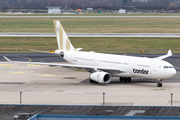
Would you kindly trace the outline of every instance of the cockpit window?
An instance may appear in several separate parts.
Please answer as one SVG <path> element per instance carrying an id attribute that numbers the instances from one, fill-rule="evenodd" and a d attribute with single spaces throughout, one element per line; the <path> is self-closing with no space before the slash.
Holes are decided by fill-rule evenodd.
<path id="1" fill-rule="evenodd" d="M 164 66 L 164 68 L 173 68 L 173 66 Z"/>

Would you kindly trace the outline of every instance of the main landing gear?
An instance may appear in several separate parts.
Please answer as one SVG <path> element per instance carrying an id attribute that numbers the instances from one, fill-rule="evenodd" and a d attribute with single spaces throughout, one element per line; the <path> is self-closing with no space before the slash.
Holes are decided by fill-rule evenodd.
<path id="1" fill-rule="evenodd" d="M 119 78 L 120 82 L 124 82 L 122 81 L 127 82 L 131 82 L 131 77 L 121 77 Z"/>
<path id="2" fill-rule="evenodd" d="M 95 81 L 94 81 L 90 79 L 90 83 L 99 83 Z"/>
<path id="3" fill-rule="evenodd" d="M 94 81 L 90 79 L 90 83 L 94 83 Z"/>
<path id="4" fill-rule="evenodd" d="M 162 87 L 162 83 L 163 79 L 159 79 L 157 85 L 157 87 Z"/>

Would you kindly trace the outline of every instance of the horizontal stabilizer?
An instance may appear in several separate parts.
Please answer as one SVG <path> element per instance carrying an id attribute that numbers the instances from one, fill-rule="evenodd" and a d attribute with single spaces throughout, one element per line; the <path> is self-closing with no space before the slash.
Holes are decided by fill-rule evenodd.
<path id="1" fill-rule="evenodd" d="M 59 56 L 59 53 L 51 52 L 38 50 L 30 50 L 28 51 L 39 52 L 45 53 L 58 54 Z"/>
<path id="2" fill-rule="evenodd" d="M 83 48 L 76 48 L 77 51 L 79 51 Z"/>

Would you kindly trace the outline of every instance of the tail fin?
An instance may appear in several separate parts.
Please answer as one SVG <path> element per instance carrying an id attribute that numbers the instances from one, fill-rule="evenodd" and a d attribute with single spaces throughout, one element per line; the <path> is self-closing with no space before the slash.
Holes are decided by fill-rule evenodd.
<path id="1" fill-rule="evenodd" d="M 77 51 L 72 45 L 67 35 L 62 26 L 60 22 L 56 20 L 54 20 L 54 26 L 56 34 L 57 41 L 58 47 L 59 50 L 64 51 Z"/>

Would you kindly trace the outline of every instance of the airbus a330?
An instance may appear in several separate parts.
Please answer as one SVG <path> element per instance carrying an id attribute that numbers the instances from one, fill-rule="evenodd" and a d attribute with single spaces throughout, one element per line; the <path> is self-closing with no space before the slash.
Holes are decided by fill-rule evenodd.
<path id="1" fill-rule="evenodd" d="M 171 78 L 172 77 L 176 74 L 176 70 L 174 69 L 173 65 L 163 60 L 164 59 L 168 57 L 172 56 L 171 50 L 169 50 L 167 54 L 154 58 L 138 57 L 122 55 L 107 54 L 91 52 L 79 51 L 83 48 L 79 48 L 75 49 L 71 43 L 62 26 L 60 22 L 58 21 L 54 21 L 54 25 L 56 33 L 58 48 L 53 54 L 56 54 L 60 56 L 70 63 L 70 64 L 45 63 L 37 62 L 30 62 L 12 61 L 6 57 L 4 56 L 5 59 L 10 62 L 19 63 L 27 63 L 49 65 L 53 65 L 57 66 L 57 65 L 68 68 L 82 68 L 86 70 L 90 73 L 89 77 L 90 79 L 90 83 L 107 83 L 111 82 L 111 78 L 114 77 L 119 77 L 120 82 L 130 82 L 132 77 L 140 77 L 144 78 L 157 80 L 157 87 L 162 87 L 162 83 L 163 79 Z M 38 52 L 53 53 L 51 52 L 42 51 L 36 50 L 32 50 Z"/>

